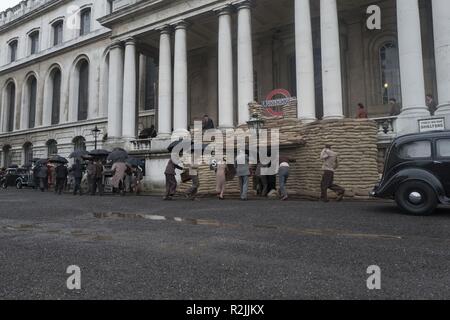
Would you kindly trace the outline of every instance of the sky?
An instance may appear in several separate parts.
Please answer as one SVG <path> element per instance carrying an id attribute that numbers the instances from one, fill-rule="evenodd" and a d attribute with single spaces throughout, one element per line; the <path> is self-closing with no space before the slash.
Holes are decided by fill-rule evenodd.
<path id="1" fill-rule="evenodd" d="M 0 11 L 4 11 L 6 9 L 14 6 L 20 3 L 22 1 L 20 0 L 0 0 Z"/>

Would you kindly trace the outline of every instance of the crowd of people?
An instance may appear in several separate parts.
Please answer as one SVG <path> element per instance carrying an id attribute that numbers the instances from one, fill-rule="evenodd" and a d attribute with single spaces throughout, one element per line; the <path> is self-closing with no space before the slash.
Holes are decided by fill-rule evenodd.
<path id="1" fill-rule="evenodd" d="M 235 162 L 230 164 L 225 157 L 219 161 L 215 161 L 211 164 L 210 169 L 215 171 L 216 181 L 216 193 L 219 200 L 224 200 L 225 196 L 227 183 L 237 177 L 240 194 L 240 198 L 243 202 L 248 200 L 249 186 L 250 177 L 254 177 L 257 194 L 262 197 L 267 197 L 272 190 L 276 189 L 276 176 L 264 174 L 264 168 L 270 167 L 270 164 L 264 165 L 261 163 L 255 166 L 249 164 L 249 157 L 244 151 L 238 154 Z M 182 178 L 183 182 L 191 181 L 192 185 L 186 192 L 185 197 L 190 200 L 196 200 L 200 185 L 199 173 L 200 174 L 199 166 L 191 164 L 185 166 L 181 163 L 175 164 L 171 158 L 168 163 L 165 170 L 166 184 L 166 191 L 164 200 L 172 200 L 177 192 L 177 182 L 176 175 L 178 170 L 182 171 Z M 345 189 L 334 183 L 334 175 L 339 166 L 338 153 L 332 150 L 332 146 L 327 144 L 321 153 L 320 158 L 323 163 L 323 174 L 321 184 L 321 200 L 325 202 L 329 202 L 328 195 L 328 190 L 334 191 L 337 195 L 337 201 L 343 200 L 345 193 Z M 278 195 L 281 201 L 285 201 L 289 199 L 287 184 L 290 174 L 291 165 L 297 160 L 287 156 L 279 156 L 278 183 L 279 181 Z M 183 178 L 183 175 L 188 176 L 188 178 Z"/>
<path id="2" fill-rule="evenodd" d="M 127 193 L 141 194 L 142 190 L 143 172 L 141 168 L 136 166 L 131 166 L 123 162 L 115 162 L 110 169 L 103 160 L 99 159 L 95 160 L 81 161 L 80 159 L 76 159 L 73 165 L 69 166 L 65 163 L 44 163 L 36 164 L 32 169 L 34 184 L 35 188 L 43 192 L 53 189 L 56 194 L 60 195 L 65 191 L 72 192 L 73 195 L 78 195 L 89 194 L 93 196 L 98 195 L 103 196 L 105 191 L 105 185 L 110 177 L 112 193 L 124 195 Z M 83 187 L 87 184 L 87 188 Z"/>

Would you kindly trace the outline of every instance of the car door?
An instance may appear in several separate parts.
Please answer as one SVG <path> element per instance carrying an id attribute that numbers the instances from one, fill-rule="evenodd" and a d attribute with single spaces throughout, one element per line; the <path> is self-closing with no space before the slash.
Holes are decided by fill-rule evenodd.
<path id="1" fill-rule="evenodd" d="M 439 138 L 441 139 L 436 139 L 435 144 L 435 149 L 434 160 L 433 171 L 438 178 L 441 182 L 445 189 L 445 194 L 446 192 L 447 197 L 450 197 L 450 138 Z"/>

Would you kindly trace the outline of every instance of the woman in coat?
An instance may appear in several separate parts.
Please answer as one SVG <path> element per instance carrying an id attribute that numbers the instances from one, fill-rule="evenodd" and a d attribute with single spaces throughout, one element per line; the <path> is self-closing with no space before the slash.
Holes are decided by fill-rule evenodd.
<path id="1" fill-rule="evenodd" d="M 114 175 L 111 181 L 112 185 L 115 190 L 121 190 L 123 195 L 124 193 L 124 188 L 125 190 L 124 181 L 127 169 L 127 165 L 125 163 L 121 162 L 117 162 L 112 166 L 112 170 L 114 173 Z"/>
<path id="2" fill-rule="evenodd" d="M 224 200 L 224 196 L 226 185 L 226 177 L 227 165 L 226 160 L 224 157 L 223 161 L 219 162 L 217 166 L 216 173 L 216 190 L 218 197 L 220 200 Z"/>

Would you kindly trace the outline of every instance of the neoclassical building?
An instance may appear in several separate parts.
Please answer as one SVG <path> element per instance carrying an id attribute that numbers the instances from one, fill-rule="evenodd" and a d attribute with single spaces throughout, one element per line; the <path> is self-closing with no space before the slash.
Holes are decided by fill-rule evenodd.
<path id="1" fill-rule="evenodd" d="M 380 129 L 380 140 L 419 130 L 417 120 L 432 118 L 425 103 L 426 94 L 432 94 L 440 106 L 435 117 L 443 117 L 450 127 L 450 2 L 446 0 L 251 0 L 108 0 L 28 0 L 0 14 L 0 51 L 1 125 L 0 129 L 1 165 L 6 166 L 12 164 L 26 165 L 32 157 L 44 157 L 55 152 L 65 156 L 77 148 L 93 149 L 95 125 L 100 129 L 100 146 L 124 145 L 139 156 L 152 160 L 152 153 L 159 156 L 172 132 L 187 130 L 206 113 L 222 128 L 235 127 L 249 120 L 249 102 L 263 102 L 273 89 L 283 89 L 297 98 L 297 117 L 306 123 L 321 119 L 355 118 L 358 103 L 365 104 L 371 117 L 390 125 Z M 380 8 L 381 29 L 368 28 L 367 19 L 373 14 L 367 10 L 371 4 Z M 156 126 L 158 137 L 152 140 L 139 140 L 139 133 L 152 125 Z M 399 116 L 390 117 L 390 99 L 396 99 L 403 109 Z M 156 157 L 160 164 L 148 165 L 147 176 L 163 162 Z"/>

